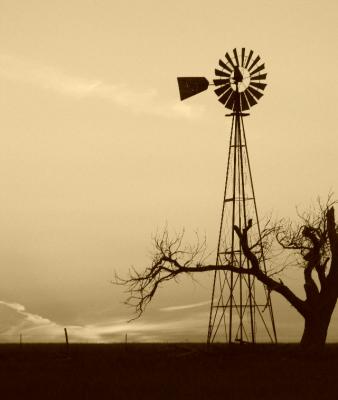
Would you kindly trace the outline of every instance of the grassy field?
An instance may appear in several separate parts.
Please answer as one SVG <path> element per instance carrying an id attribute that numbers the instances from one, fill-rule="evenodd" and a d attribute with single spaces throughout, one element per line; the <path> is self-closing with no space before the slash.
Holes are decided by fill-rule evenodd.
<path id="1" fill-rule="evenodd" d="M 315 357 L 302 355 L 296 345 L 241 345 L 213 345 L 209 348 L 201 344 L 114 344 L 108 345 L 72 344 L 68 355 L 64 345 L 25 344 L 21 347 L 17 345 L 0 345 L 0 391 L 1 399 L 140 399 L 310 399 L 338 399 L 338 345 L 328 345 L 323 355 Z"/>

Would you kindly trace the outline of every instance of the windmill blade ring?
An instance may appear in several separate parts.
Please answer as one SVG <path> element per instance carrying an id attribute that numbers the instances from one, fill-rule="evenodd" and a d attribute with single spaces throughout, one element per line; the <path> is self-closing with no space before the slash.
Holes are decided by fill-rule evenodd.
<path id="1" fill-rule="evenodd" d="M 259 99 L 263 96 L 263 92 L 266 86 L 265 80 L 267 75 L 265 71 L 265 65 L 262 61 L 260 56 L 254 54 L 253 50 L 247 50 L 243 47 L 239 49 L 235 48 L 230 52 L 226 52 L 224 58 L 219 60 L 219 67 L 215 69 L 215 73 L 216 77 L 213 81 L 216 87 L 214 91 L 217 96 L 219 101 L 227 108 L 232 110 L 245 111 L 249 110 L 252 106 L 256 105 Z"/>

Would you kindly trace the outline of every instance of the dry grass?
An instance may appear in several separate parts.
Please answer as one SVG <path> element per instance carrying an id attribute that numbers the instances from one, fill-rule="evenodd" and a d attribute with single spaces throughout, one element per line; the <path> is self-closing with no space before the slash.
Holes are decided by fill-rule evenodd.
<path id="1" fill-rule="evenodd" d="M 71 345 L 69 356 L 65 351 L 65 347 L 61 345 L 17 345 L 0 345 L 0 365 L 1 399 L 21 399 L 142 399 L 232 399 L 334 399 L 338 397 L 338 345 L 329 345 L 321 356 L 314 357 L 302 354 L 296 345 L 246 345 L 240 346 L 214 345 L 209 348 L 202 344 L 150 344 L 106 345 Z"/>

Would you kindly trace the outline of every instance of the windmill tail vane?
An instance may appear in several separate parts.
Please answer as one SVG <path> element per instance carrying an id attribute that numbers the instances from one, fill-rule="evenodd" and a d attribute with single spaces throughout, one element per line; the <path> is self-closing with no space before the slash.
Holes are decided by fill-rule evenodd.
<path id="1" fill-rule="evenodd" d="M 177 79 L 178 81 L 180 97 L 181 100 L 184 100 L 197 94 L 208 89 L 209 85 L 209 81 L 204 77 L 178 77 Z"/>

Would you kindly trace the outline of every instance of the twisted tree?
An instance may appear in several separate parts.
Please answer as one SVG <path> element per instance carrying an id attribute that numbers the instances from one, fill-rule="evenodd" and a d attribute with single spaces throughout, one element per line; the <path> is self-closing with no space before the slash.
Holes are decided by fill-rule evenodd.
<path id="1" fill-rule="evenodd" d="M 263 246 L 266 252 L 272 247 L 273 238 L 284 252 L 292 252 L 293 258 L 297 265 L 304 270 L 304 288 L 305 294 L 303 298 L 296 295 L 270 268 L 266 273 L 261 267 L 261 263 L 255 251 L 258 242 L 250 239 L 251 220 L 243 230 L 235 225 L 234 229 L 239 238 L 241 247 L 244 255 L 249 261 L 249 267 L 241 268 L 233 266 L 230 262 L 226 262 L 222 265 L 217 265 L 205 263 L 205 241 L 199 242 L 193 246 L 184 247 L 182 243 L 183 233 L 171 240 L 167 231 L 154 239 L 154 252 L 151 264 L 142 272 L 132 269 L 126 279 L 116 275 L 115 283 L 125 286 L 129 295 L 125 303 L 134 307 L 136 312 L 136 317 L 140 316 L 161 285 L 166 282 L 176 278 L 182 274 L 192 274 L 210 271 L 222 270 L 242 274 L 249 274 L 253 276 L 265 285 L 269 291 L 275 291 L 284 297 L 299 313 L 304 319 L 305 323 L 301 343 L 306 348 L 320 349 L 325 344 L 330 320 L 338 298 L 338 239 L 337 226 L 335 222 L 334 203 L 329 199 L 323 207 L 319 201 L 319 207 L 303 214 L 299 215 L 300 221 L 297 225 L 285 221 L 265 227 L 262 231 Z M 279 269 L 285 268 L 285 263 Z"/>

